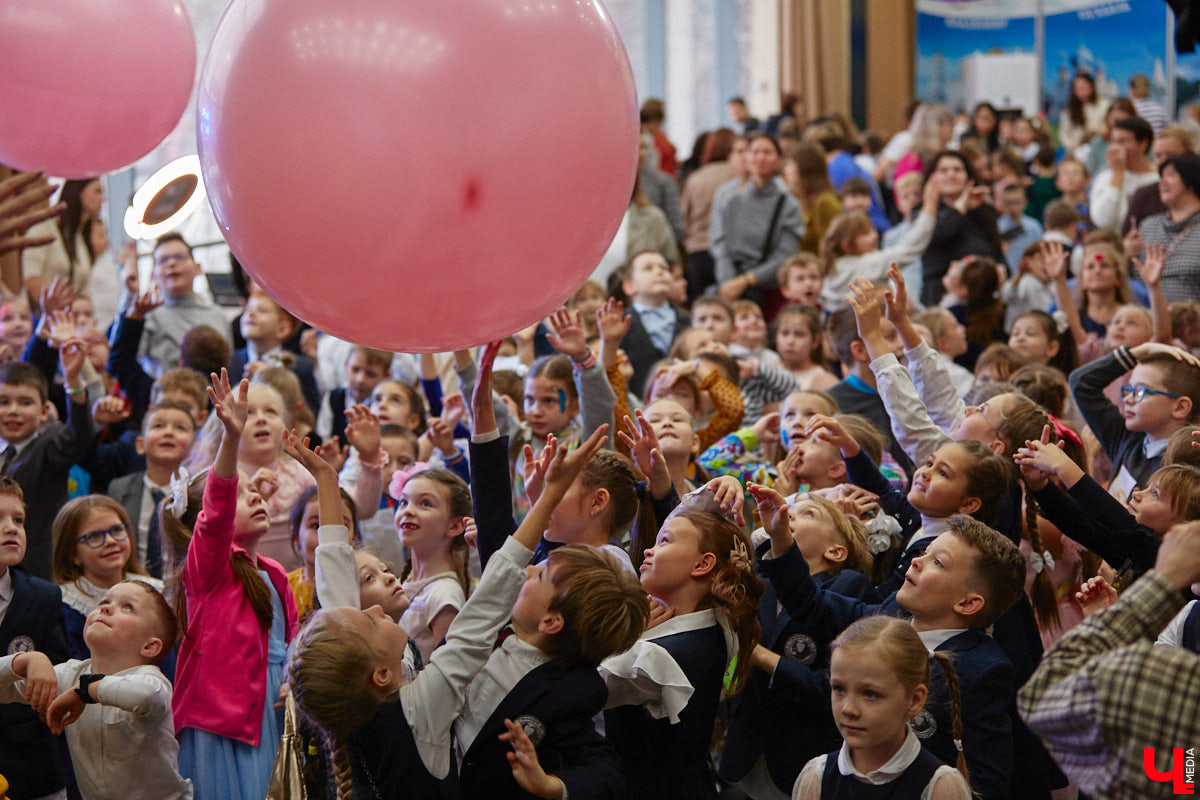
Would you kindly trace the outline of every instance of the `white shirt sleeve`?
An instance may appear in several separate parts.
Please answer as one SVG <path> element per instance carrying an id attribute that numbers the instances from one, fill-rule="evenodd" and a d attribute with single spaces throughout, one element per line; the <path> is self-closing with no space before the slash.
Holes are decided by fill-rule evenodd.
<path id="1" fill-rule="evenodd" d="M 792 800 L 820 800 L 822 779 L 828 755 L 820 755 L 809 760 L 802 769 L 794 785 L 792 793 Z"/>
<path id="2" fill-rule="evenodd" d="M 871 362 L 870 367 L 876 378 L 878 392 L 891 421 L 893 435 L 902 448 L 917 465 L 923 464 L 930 454 L 948 440 L 947 434 L 935 424 L 918 394 L 909 371 L 903 368 L 893 354 L 888 353 Z"/>
<path id="3" fill-rule="evenodd" d="M 349 529 L 343 525 L 323 525 L 318 528 L 318 545 L 315 552 L 315 588 L 321 608 L 360 608 L 360 593 L 357 568 L 353 549 L 349 542 Z"/>
<path id="4" fill-rule="evenodd" d="M 1112 185 L 1112 170 L 1106 168 L 1095 177 L 1089 196 L 1089 215 L 1097 228 L 1119 228 L 1127 211 L 1127 201 L 1124 191 Z M 1132 176 L 1127 170 L 1124 179 L 1127 186 Z"/>
<path id="5" fill-rule="evenodd" d="M 1168 624 L 1161 632 L 1155 643 L 1157 645 L 1168 646 L 1178 648 L 1182 648 L 1182 635 L 1183 627 L 1188 615 L 1198 601 L 1193 600 L 1186 605 Z"/>
<path id="6" fill-rule="evenodd" d="M 683 670 L 664 648 L 650 640 L 638 640 L 630 650 L 605 660 L 598 669 L 609 691 L 605 709 L 628 705 L 642 705 L 653 718 L 669 718 L 672 724 L 678 722 L 680 713 L 687 705 L 694 690 Z"/>
<path id="7" fill-rule="evenodd" d="M 97 683 L 97 697 L 100 704 L 120 708 L 136 716 L 152 719 L 159 719 L 171 714 L 172 688 L 170 683 L 157 667 L 146 669 L 140 669 L 132 674 L 123 674 L 106 676 Z"/>

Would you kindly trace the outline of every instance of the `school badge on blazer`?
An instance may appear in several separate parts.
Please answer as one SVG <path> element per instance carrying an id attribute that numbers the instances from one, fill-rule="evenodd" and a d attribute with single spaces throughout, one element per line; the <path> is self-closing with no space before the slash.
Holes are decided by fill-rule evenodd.
<path id="1" fill-rule="evenodd" d="M 34 642 L 31 637 L 24 635 L 15 636 L 7 648 L 7 655 L 13 655 L 21 653 L 33 652 L 36 648 Z"/>
<path id="2" fill-rule="evenodd" d="M 909 725 L 917 737 L 924 740 L 932 736 L 937 730 L 937 723 L 932 714 L 927 709 L 921 711 L 918 715 L 909 721 Z"/>
<path id="3" fill-rule="evenodd" d="M 794 634 L 787 639 L 784 648 L 784 655 L 807 666 L 812 664 L 816 658 L 818 650 L 816 643 L 812 637 L 804 634 Z"/>
<path id="4" fill-rule="evenodd" d="M 514 723 L 521 727 L 534 746 L 539 745 L 546 735 L 546 726 L 542 721 L 531 715 L 521 715 L 514 720 Z"/>

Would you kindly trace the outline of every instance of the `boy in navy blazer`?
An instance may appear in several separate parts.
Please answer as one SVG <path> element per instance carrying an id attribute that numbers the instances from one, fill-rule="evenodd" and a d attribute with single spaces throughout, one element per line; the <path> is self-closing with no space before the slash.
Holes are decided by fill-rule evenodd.
<path id="1" fill-rule="evenodd" d="M 1014 668 L 999 646 L 983 631 L 1011 606 L 1023 591 L 1026 563 L 1015 543 L 982 523 L 961 514 L 950 518 L 949 529 L 931 542 L 923 555 L 914 558 L 900 589 L 886 598 L 881 605 L 871 605 L 821 589 L 815 584 L 789 530 L 787 503 L 772 489 L 751 485 L 772 544 L 769 555 L 761 561 L 763 574 L 769 579 L 788 613 L 816 640 L 828 644 L 855 619 L 878 613 L 910 616 L 928 649 L 953 652 L 961 691 L 963 714 L 963 750 L 969 765 L 972 789 L 984 800 L 1008 798 L 1013 765 L 1013 708 L 1017 686 Z M 946 764 L 953 764 L 957 757 L 945 680 L 938 671 L 930 690 L 931 703 L 911 724 L 925 748 Z"/>
<path id="2" fill-rule="evenodd" d="M 642 396 L 652 364 L 666 357 L 676 336 L 690 325 L 690 316 L 670 303 L 669 298 L 672 276 L 670 267 L 665 258 L 656 251 L 644 251 L 635 255 L 623 269 L 622 289 L 631 301 L 628 305 L 631 325 L 621 344 L 634 370 L 634 374 L 629 384 L 635 394 Z"/>
<path id="3" fill-rule="evenodd" d="M 26 552 L 25 509 L 24 497 L 20 485 L 10 477 L 0 477 L 0 656 L 37 650 L 44 653 L 56 664 L 68 658 L 61 592 L 58 586 L 30 575 L 19 566 Z M 0 704 L 0 773 L 9 781 L 11 797 L 41 797 L 54 794 L 63 788 L 64 784 L 57 762 L 55 741 L 35 710 L 24 704 Z"/>
<path id="4" fill-rule="evenodd" d="M 647 599 L 635 575 L 609 554 L 585 545 L 568 545 L 554 549 L 543 563 L 528 568 L 529 575 L 513 608 L 511 635 L 503 637 L 484 668 L 468 688 L 465 705 L 455 725 L 461 796 L 466 799 L 562 796 L 561 790 L 574 799 L 617 800 L 626 794 L 615 750 L 594 728 L 593 719 L 602 709 L 609 695 L 596 667 L 604 659 L 630 648 L 644 630 L 650 614 Z M 479 446 L 501 455 L 493 470 L 472 467 L 472 487 L 482 480 L 508 486 L 507 439 L 498 433 L 492 402 L 491 371 L 496 349 L 494 345 L 483 355 L 473 398 L 472 455 Z M 475 510 L 481 563 L 486 566 L 496 541 L 516 529 L 510 498 L 512 490 L 493 487 L 481 495 L 504 498 Z M 532 766 L 523 757 L 536 747 Z M 517 765 L 510 764 L 510 755 L 515 749 Z M 491 462 L 481 457 L 479 467 Z"/>

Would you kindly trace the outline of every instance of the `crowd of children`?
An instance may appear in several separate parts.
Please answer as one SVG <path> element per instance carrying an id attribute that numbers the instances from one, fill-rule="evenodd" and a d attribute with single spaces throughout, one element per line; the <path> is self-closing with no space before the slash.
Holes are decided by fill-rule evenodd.
<path id="1" fill-rule="evenodd" d="M 851 157 L 855 136 L 840 115 L 731 140 L 729 183 L 686 190 L 705 207 L 716 273 L 684 283 L 678 256 L 639 251 L 602 286 L 590 281 L 541 324 L 476 349 L 414 359 L 312 333 L 263 291 L 252 291 L 238 325 L 192 290 L 200 270 L 185 239 L 169 233 L 154 243 L 152 286 L 141 292 L 132 275 L 110 326 L 79 286 L 54 277 L 0 303 L 0 788 L 11 800 L 141 798 L 241 799 L 310 797 L 781 798 L 1071 798 L 1137 784 L 1136 796 L 1157 796 L 1119 758 L 1108 773 L 1086 768 L 1050 710 L 1067 650 L 1133 605 L 1187 583 L 1180 527 L 1200 520 L 1200 305 L 1185 262 L 1200 206 L 1200 162 L 1184 129 L 1155 130 L 1117 103 L 1098 131 L 1072 114 L 1061 159 L 1046 126 L 984 106 L 962 127 L 939 105 L 918 108 L 909 145 Z M 0 254 L 48 244 L 25 229 L 55 215 L 43 177 L 28 172 L 0 179 Z M 1200 655 L 1200 605 L 1170 602 L 1155 611 L 1157 646 Z M 1089 156 L 1109 166 L 1091 178 Z"/>

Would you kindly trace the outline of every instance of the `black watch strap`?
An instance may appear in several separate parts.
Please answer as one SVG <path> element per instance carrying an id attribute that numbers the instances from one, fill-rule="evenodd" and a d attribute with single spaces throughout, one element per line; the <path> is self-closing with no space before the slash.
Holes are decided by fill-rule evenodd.
<path id="1" fill-rule="evenodd" d="M 94 674 L 87 673 L 79 675 L 79 685 L 74 691 L 84 704 L 92 704 L 98 702 L 91 697 L 89 690 L 90 685 L 104 678 L 104 674 Z"/>

